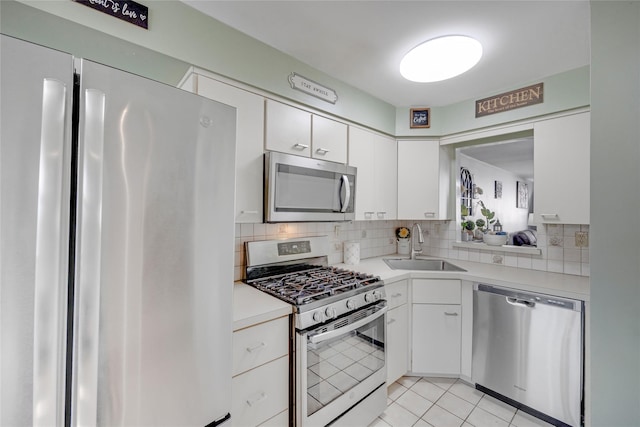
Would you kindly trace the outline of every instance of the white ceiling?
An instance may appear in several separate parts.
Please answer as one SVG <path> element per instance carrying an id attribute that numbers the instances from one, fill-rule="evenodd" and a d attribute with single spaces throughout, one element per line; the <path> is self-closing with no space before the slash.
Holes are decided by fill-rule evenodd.
<path id="1" fill-rule="evenodd" d="M 226 24 L 338 79 L 399 107 L 446 105 L 469 99 L 478 99 L 498 93 L 506 89 L 536 82 L 545 77 L 590 64 L 590 12 L 588 0 L 506 1 L 435 1 L 335 0 L 259 1 L 181 0 Z M 476 67 L 464 74 L 448 81 L 432 83 L 414 83 L 406 81 L 399 75 L 398 69 L 401 58 L 406 52 L 424 41 L 448 34 L 472 35 L 484 46 L 484 55 Z"/>
<path id="2" fill-rule="evenodd" d="M 534 152 L 533 137 L 522 138 L 509 140 L 496 143 L 485 144 L 466 147 L 459 149 L 461 153 L 475 159 L 510 172 L 522 178 L 534 181 L 534 167 L 533 158 Z"/>

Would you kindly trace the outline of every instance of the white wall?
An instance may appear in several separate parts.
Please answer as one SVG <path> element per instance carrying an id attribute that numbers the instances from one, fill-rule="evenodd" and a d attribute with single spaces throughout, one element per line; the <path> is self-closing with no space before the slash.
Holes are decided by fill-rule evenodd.
<path id="1" fill-rule="evenodd" d="M 474 202 L 482 200 L 487 208 L 495 212 L 503 227 L 503 231 L 514 232 L 527 229 L 527 222 L 529 209 L 516 208 L 516 185 L 517 181 L 525 181 L 524 179 L 512 173 L 497 167 L 493 166 L 470 157 L 463 154 L 459 154 L 460 166 L 465 167 L 471 172 L 474 179 L 475 184 L 483 189 L 484 194 L 479 196 Z M 499 180 L 502 184 L 502 198 L 494 198 L 494 182 Z M 474 207 L 474 219 L 483 218 L 480 212 L 480 207 Z M 528 181 L 531 202 L 531 196 L 533 193 L 533 183 Z"/>
<path id="2" fill-rule="evenodd" d="M 597 427 L 640 426 L 640 227 L 636 225 L 640 204 L 640 36 L 640 1 L 591 1 L 592 32 L 591 136 L 591 325 L 592 425 Z"/>

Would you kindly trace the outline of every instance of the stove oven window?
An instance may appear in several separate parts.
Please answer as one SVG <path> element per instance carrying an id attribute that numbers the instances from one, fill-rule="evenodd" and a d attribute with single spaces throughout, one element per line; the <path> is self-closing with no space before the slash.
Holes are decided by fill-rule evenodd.
<path id="1" fill-rule="evenodd" d="M 385 367 L 384 341 L 385 337 L 384 315 L 355 330 L 329 340 L 314 344 L 308 342 L 307 349 L 307 416 L 309 416 L 350 390 L 375 372 Z"/>

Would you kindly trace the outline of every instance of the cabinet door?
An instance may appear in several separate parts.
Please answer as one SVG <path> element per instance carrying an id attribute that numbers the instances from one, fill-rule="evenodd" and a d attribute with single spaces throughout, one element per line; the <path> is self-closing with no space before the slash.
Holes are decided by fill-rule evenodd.
<path id="1" fill-rule="evenodd" d="M 590 220 L 590 113 L 587 112 L 538 122 L 534 123 L 534 132 L 535 222 L 540 223 L 589 224 Z"/>
<path id="2" fill-rule="evenodd" d="M 312 148 L 311 157 L 346 164 L 347 162 L 347 125 L 336 121 L 319 116 L 313 114 L 312 119 Z"/>
<path id="3" fill-rule="evenodd" d="M 376 219 L 387 220 L 392 220 L 397 218 L 398 165 L 397 158 L 397 143 L 395 139 L 376 134 L 374 135 L 375 159 L 374 181 L 375 185 L 374 189 L 376 196 Z"/>
<path id="4" fill-rule="evenodd" d="M 445 209 L 441 209 L 440 176 L 440 145 L 438 140 L 400 140 L 398 144 L 398 219 L 422 220 L 429 219 L 444 219 Z"/>
<path id="5" fill-rule="evenodd" d="M 311 113 L 273 100 L 266 99 L 266 108 L 265 146 L 267 150 L 277 151 L 297 155 L 311 157 Z"/>
<path id="6" fill-rule="evenodd" d="M 408 370 L 408 360 L 407 355 L 409 347 L 408 342 L 408 305 L 404 304 L 392 309 L 387 312 L 387 373 L 387 384 L 391 384 L 404 375 Z"/>
<path id="7" fill-rule="evenodd" d="M 461 358 L 461 305 L 413 304 L 412 311 L 412 372 L 424 374 L 459 375 Z"/>
<path id="8" fill-rule="evenodd" d="M 265 421 L 287 409 L 289 403 L 288 398 L 289 392 L 288 388 L 289 364 L 289 356 L 285 356 L 232 378 L 232 392 L 233 400 L 231 418 L 233 426 L 255 426 Z"/>
<path id="9" fill-rule="evenodd" d="M 375 211 L 375 188 L 374 179 L 375 173 L 374 134 L 359 128 L 349 126 L 348 161 L 349 165 L 357 167 L 356 198 L 356 220 L 370 220 L 374 219 Z"/>
<path id="10" fill-rule="evenodd" d="M 264 99 L 257 95 L 207 77 L 195 74 L 197 81 L 195 85 L 196 91 L 199 95 L 218 101 L 236 108 L 236 156 L 235 177 L 236 181 L 235 200 L 235 223 L 258 223 L 263 221 L 263 158 L 264 136 Z"/>

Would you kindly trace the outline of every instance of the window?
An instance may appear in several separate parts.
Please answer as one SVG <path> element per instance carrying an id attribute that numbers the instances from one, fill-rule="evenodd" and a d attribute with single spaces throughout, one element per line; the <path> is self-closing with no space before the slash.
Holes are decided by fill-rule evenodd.
<path id="1" fill-rule="evenodd" d="M 466 207 L 468 210 L 467 216 L 473 216 L 473 194 L 474 188 L 473 177 L 469 170 L 464 167 L 460 167 L 461 203 L 461 207 Z"/>

